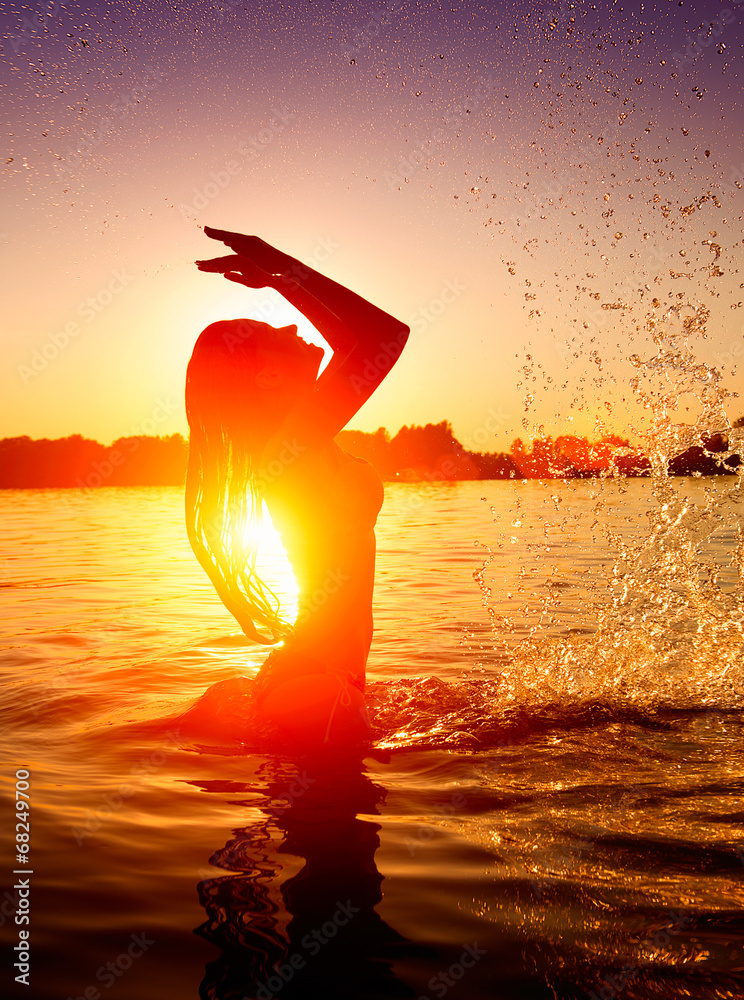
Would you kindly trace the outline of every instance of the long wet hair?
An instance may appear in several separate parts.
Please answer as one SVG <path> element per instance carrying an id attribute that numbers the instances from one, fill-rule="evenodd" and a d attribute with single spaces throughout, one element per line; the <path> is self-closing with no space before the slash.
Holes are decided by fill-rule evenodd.
<path id="1" fill-rule="evenodd" d="M 281 617 L 279 599 L 255 571 L 257 548 L 253 531 L 261 526 L 264 497 L 259 487 L 259 470 L 262 450 L 282 419 L 272 393 L 255 385 L 254 377 L 259 367 L 258 353 L 266 323 L 243 319 L 219 321 L 208 326 L 198 337 L 186 372 L 186 411 L 190 429 L 189 454 L 185 493 L 187 534 L 193 550 L 226 608 L 232 613 L 247 636 L 263 644 L 274 644 L 292 633 L 292 625 Z"/>

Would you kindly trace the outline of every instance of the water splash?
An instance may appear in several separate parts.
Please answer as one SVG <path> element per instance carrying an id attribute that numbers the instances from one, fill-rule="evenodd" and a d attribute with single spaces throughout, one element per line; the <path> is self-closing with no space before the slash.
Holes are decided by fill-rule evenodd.
<path id="1" fill-rule="evenodd" d="M 603 541 L 616 555 L 605 580 L 605 597 L 594 587 L 599 600 L 585 606 L 588 637 L 564 628 L 558 636 L 544 628 L 557 620 L 549 615 L 561 574 L 547 580 L 542 613 L 515 647 L 491 687 L 496 716 L 518 709 L 532 711 L 602 705 L 618 710 L 653 712 L 663 709 L 744 708 L 744 481 L 740 472 L 706 480 L 704 489 L 689 490 L 688 480 L 668 476 L 669 463 L 692 447 L 732 473 L 742 458 L 742 438 L 732 428 L 724 406 L 729 396 L 719 371 L 696 358 L 692 342 L 704 338 L 709 312 L 702 304 L 678 303 L 663 311 L 655 298 L 645 324 L 656 351 L 630 359 L 637 372 L 631 384 L 637 402 L 652 415 L 643 446 L 652 466 L 646 529 L 632 537 L 605 524 Z M 493 565 L 494 553 L 489 550 L 488 559 L 474 575 L 490 617 L 496 645 L 504 644 L 485 571 Z M 608 506 L 623 502 L 616 489 L 610 497 L 597 486 L 595 513 L 608 513 Z M 681 423 L 675 414 L 692 408 L 698 414 L 693 423 Z"/>

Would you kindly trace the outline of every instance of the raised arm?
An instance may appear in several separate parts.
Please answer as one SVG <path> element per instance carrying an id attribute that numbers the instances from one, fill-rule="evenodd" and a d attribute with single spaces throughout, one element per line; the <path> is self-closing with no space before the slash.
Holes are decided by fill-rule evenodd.
<path id="1" fill-rule="evenodd" d="M 257 237 L 241 235 L 207 228 L 205 232 L 212 238 L 220 240 L 235 251 L 235 255 L 200 263 L 201 269 L 219 271 L 229 279 L 253 287 L 271 287 L 276 289 L 311 322 L 333 350 L 333 358 L 317 381 L 315 391 L 288 415 L 281 433 L 309 437 L 313 442 L 334 437 L 360 408 L 382 381 L 401 353 L 407 341 L 409 330 L 406 325 L 342 285 L 308 267 L 289 255 L 277 250 Z"/>

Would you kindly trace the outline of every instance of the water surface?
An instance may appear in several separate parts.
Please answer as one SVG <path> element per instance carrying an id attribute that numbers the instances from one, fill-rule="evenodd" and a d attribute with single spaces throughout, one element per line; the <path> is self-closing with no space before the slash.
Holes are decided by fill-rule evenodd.
<path id="1" fill-rule="evenodd" d="M 3 794 L 9 798 L 19 766 L 31 771 L 31 992 L 7 979 L 14 993 L 55 1000 L 97 993 L 107 998 L 382 997 L 544 998 L 738 998 L 744 995 L 742 583 L 737 562 L 739 487 L 735 479 L 673 481 L 674 494 L 661 502 L 650 481 L 391 484 L 379 522 L 375 641 L 369 663 L 369 696 L 375 715 L 375 744 L 360 756 L 292 755 L 234 734 L 224 704 L 224 726 L 200 732 L 183 715 L 218 682 L 255 673 L 266 651 L 242 642 L 187 546 L 178 488 L 3 491 Z M 278 592 L 291 603 L 294 585 L 276 545 L 265 561 Z M 11 944 L 17 931 L 3 910 Z"/>

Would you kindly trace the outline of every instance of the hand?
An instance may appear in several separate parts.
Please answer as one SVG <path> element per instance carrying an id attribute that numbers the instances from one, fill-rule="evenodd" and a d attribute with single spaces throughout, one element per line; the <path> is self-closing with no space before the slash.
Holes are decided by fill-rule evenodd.
<path id="1" fill-rule="evenodd" d="M 296 263 L 295 259 L 289 255 L 278 250 L 256 236 L 247 236 L 232 232 L 213 229 L 205 226 L 205 234 L 211 238 L 225 243 L 230 249 L 251 261 L 267 273 L 277 275 L 283 273 Z"/>
<path id="2" fill-rule="evenodd" d="M 229 280 L 242 284 L 250 288 L 275 287 L 275 278 L 246 257 L 236 254 L 207 260 L 201 260 L 195 262 L 199 270 L 204 272 L 221 273 Z"/>

